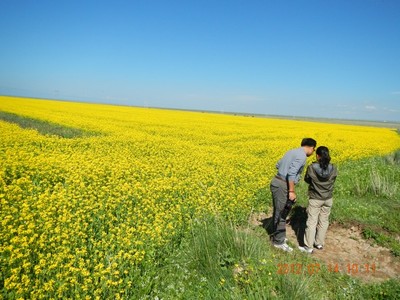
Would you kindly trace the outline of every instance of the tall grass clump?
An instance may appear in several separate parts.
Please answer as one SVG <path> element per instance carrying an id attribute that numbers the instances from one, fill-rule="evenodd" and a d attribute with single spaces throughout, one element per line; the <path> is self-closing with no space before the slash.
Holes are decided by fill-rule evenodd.
<path id="1" fill-rule="evenodd" d="M 358 177 L 354 178 L 352 191 L 353 195 L 360 197 L 366 197 L 371 196 L 388 198 L 395 197 L 399 192 L 399 183 L 396 181 L 394 172 L 388 172 L 388 170 L 371 167 L 362 177 Z"/>
<path id="2" fill-rule="evenodd" d="M 398 195 L 399 185 L 398 181 L 397 183 L 394 178 L 389 178 L 394 174 L 390 174 L 386 176 L 376 170 L 371 170 L 370 175 L 370 183 L 368 187 L 367 188 L 368 192 L 376 196 L 393 197 L 397 195 Z"/>
<path id="3" fill-rule="evenodd" d="M 181 249 L 169 257 L 166 264 L 160 270 L 157 279 L 163 280 L 156 283 L 151 297 L 170 299 L 174 298 L 183 299 L 268 299 L 276 298 L 281 299 L 316 299 L 323 295 L 317 292 L 315 298 L 312 297 L 314 279 L 310 276 L 303 277 L 298 274 L 277 274 L 279 262 L 289 263 L 297 258 L 308 259 L 302 255 L 298 257 L 288 257 L 270 246 L 264 230 L 258 234 L 248 227 L 241 228 L 217 217 L 208 216 L 201 220 L 195 220 L 189 234 L 183 243 Z"/>
<path id="4" fill-rule="evenodd" d="M 388 155 L 385 157 L 388 164 L 393 165 L 400 165 L 400 150 L 398 150 L 393 153 L 389 155 Z"/>
<path id="5" fill-rule="evenodd" d="M 400 170 L 399 166 L 400 162 L 400 150 L 384 157 L 378 157 L 368 158 L 357 161 L 351 161 L 341 164 L 339 170 L 339 174 L 336 186 L 335 195 L 341 197 L 367 197 L 394 198 L 399 199 L 400 183 Z"/>

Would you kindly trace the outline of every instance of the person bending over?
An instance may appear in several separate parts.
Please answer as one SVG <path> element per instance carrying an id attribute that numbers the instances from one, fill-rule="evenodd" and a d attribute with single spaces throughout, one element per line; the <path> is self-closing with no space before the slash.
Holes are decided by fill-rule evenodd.
<path id="1" fill-rule="evenodd" d="M 311 138 L 304 138 L 301 143 L 301 147 L 287 151 L 276 165 L 277 171 L 277 175 L 271 180 L 270 188 L 272 195 L 274 211 L 273 212 L 273 227 L 272 242 L 274 246 L 288 252 L 294 250 L 286 244 L 286 216 L 282 215 L 288 200 L 294 203 L 296 200 L 296 195 L 295 186 L 299 181 L 308 156 L 312 155 L 316 146 L 316 141 Z"/>

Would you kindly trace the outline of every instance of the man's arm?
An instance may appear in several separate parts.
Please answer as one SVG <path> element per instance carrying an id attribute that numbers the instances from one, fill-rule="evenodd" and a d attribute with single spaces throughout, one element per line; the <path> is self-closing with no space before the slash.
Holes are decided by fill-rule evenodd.
<path id="1" fill-rule="evenodd" d="M 291 201 L 295 201 L 297 197 L 296 193 L 295 192 L 295 186 L 294 181 L 289 180 L 288 182 L 289 192 L 288 190 L 289 194 L 288 196 Z"/>
<path id="2" fill-rule="evenodd" d="M 289 190 L 288 191 L 289 195 L 288 196 L 290 200 L 295 201 L 297 197 L 297 196 L 295 192 L 295 181 L 301 172 L 306 162 L 306 158 L 298 157 L 291 164 L 289 168 L 287 177 Z"/>

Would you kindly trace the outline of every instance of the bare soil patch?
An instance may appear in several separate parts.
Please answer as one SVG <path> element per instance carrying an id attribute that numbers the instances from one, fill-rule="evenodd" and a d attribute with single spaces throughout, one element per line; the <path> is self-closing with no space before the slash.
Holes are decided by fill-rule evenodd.
<path id="1" fill-rule="evenodd" d="M 358 278 L 366 282 L 378 282 L 393 278 L 399 278 L 400 274 L 400 259 L 392 254 L 389 249 L 376 245 L 373 241 L 363 239 L 361 228 L 354 225 L 347 228 L 337 224 L 331 224 L 328 230 L 324 248 L 321 250 L 315 249 L 311 255 L 319 260 L 328 267 L 330 272 L 341 272 Z M 287 223 L 287 232 L 288 244 L 294 248 L 294 251 L 299 251 L 298 246 L 302 244 L 306 223 L 306 215 L 305 208 L 301 207 L 296 207 Z M 261 226 L 266 229 L 268 233 L 272 233 L 272 214 L 268 215 L 264 213 L 255 213 L 250 216 L 249 222 L 251 226 Z"/>

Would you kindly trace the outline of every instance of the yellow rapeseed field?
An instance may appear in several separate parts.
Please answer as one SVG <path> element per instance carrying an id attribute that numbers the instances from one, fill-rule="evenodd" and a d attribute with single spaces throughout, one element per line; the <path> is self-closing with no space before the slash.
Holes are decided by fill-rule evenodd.
<path id="1" fill-rule="evenodd" d="M 18 98 L 0 97 L 0 110 L 98 133 L 94 136 L 68 139 L 55 136 L 45 136 L 32 129 L 22 129 L 16 124 L 0 121 L 0 283 L 4 285 L 0 297 L 11 298 L 108 298 L 129 297 L 133 289 L 140 287 L 140 272 L 159 255 L 160 251 L 185 231 L 192 218 L 210 213 L 238 220 L 243 219 L 254 207 L 260 209 L 255 193 L 266 188 L 275 172 L 275 164 L 286 150 L 299 146 L 302 137 L 313 137 L 322 145 L 329 146 L 334 164 L 339 164 L 346 160 L 386 154 L 400 148 L 400 136 L 390 129 L 202 113 Z"/>

